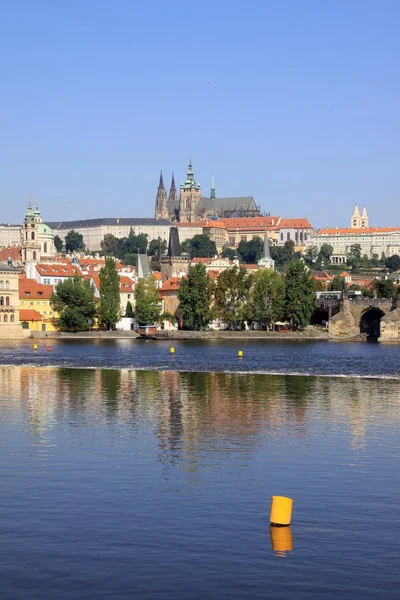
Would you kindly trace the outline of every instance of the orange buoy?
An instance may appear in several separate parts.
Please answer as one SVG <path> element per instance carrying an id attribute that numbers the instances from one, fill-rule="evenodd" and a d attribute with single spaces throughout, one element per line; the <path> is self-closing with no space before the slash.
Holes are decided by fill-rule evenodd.
<path id="1" fill-rule="evenodd" d="M 51 347 L 49 346 L 47 346 L 47 351 L 51 351 Z"/>
<path id="2" fill-rule="evenodd" d="M 293 500 L 290 498 L 279 496 L 272 496 L 271 502 L 270 515 L 270 525 L 280 527 L 290 525 L 291 519 Z"/>

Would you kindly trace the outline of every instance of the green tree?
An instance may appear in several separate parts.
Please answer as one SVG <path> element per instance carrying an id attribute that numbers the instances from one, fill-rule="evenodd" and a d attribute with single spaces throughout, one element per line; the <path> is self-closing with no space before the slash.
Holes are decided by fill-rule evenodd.
<path id="1" fill-rule="evenodd" d="M 69 252 L 84 250 L 85 246 L 83 242 L 83 235 L 78 232 L 72 230 L 65 236 L 65 241 L 66 251 Z"/>
<path id="2" fill-rule="evenodd" d="M 320 249 L 319 252 L 319 261 L 323 260 L 325 263 L 329 263 L 331 257 L 333 252 L 333 248 L 330 244 L 326 243 L 325 243 L 323 244 L 322 244 Z"/>
<path id="3" fill-rule="evenodd" d="M 118 272 L 116 268 L 114 259 L 110 257 L 106 257 L 104 267 L 100 269 L 99 275 L 100 283 L 100 319 L 102 324 L 106 326 L 107 330 L 114 329 L 116 324 L 120 319 L 120 281 Z"/>
<path id="4" fill-rule="evenodd" d="M 286 273 L 285 286 L 285 313 L 287 318 L 295 329 L 306 327 L 310 323 L 310 319 L 316 305 L 315 286 L 314 281 L 309 272 L 305 264 L 300 260 L 295 261 L 291 261 L 288 265 Z"/>
<path id="5" fill-rule="evenodd" d="M 218 315 L 229 328 L 234 330 L 238 329 L 242 329 L 249 313 L 250 290 L 252 285 L 252 277 L 247 275 L 246 270 L 242 267 L 238 268 L 237 266 L 225 270 L 219 275 L 215 295 L 215 305 Z"/>
<path id="6" fill-rule="evenodd" d="M 392 299 L 396 300 L 398 296 L 398 291 L 396 287 L 392 281 L 383 279 L 375 279 L 372 284 L 371 288 L 375 293 L 377 298 L 388 299 Z"/>
<path id="7" fill-rule="evenodd" d="M 357 271 L 360 267 L 362 259 L 361 256 L 361 245 L 359 244 L 353 244 L 352 246 L 351 244 L 349 251 L 347 255 L 347 265 L 352 268 L 353 271 Z"/>
<path id="8" fill-rule="evenodd" d="M 135 289 L 135 313 L 137 322 L 142 325 L 149 324 L 153 324 L 157 322 L 161 313 L 161 308 L 158 297 L 158 290 L 157 283 L 153 275 L 146 278 L 146 279 L 139 281 Z"/>
<path id="9" fill-rule="evenodd" d="M 225 244 L 222 249 L 222 250 L 221 254 L 223 258 L 227 258 L 231 260 L 232 260 L 236 257 L 237 253 L 235 249 L 230 247 L 226 244 Z"/>
<path id="10" fill-rule="evenodd" d="M 297 260 L 301 257 L 300 253 L 294 251 L 295 245 L 292 240 L 287 240 L 283 246 L 272 246 L 270 249 L 271 258 L 275 261 L 277 267 L 282 267 L 292 260 Z"/>
<path id="11" fill-rule="evenodd" d="M 251 295 L 251 299 L 249 309 L 249 319 L 263 329 L 267 329 L 270 324 L 276 321 L 284 318 L 285 308 L 285 282 L 284 277 L 274 270 L 266 269 L 260 269 L 255 276 Z"/>
<path id="12" fill-rule="evenodd" d="M 63 248 L 63 242 L 61 238 L 57 235 L 55 235 L 54 238 L 54 244 L 57 251 L 57 252 L 61 252 Z"/>
<path id="13" fill-rule="evenodd" d="M 116 256 L 118 249 L 118 238 L 111 234 L 105 234 L 103 239 L 100 244 L 103 252 L 105 254 L 110 254 L 114 256 Z"/>
<path id="14" fill-rule="evenodd" d="M 189 269 L 188 276 L 181 279 L 178 295 L 179 303 L 183 321 L 184 328 L 195 330 L 203 330 L 208 326 L 212 319 L 212 314 L 211 305 L 214 288 L 214 286 L 203 264 L 197 264 Z"/>
<path id="15" fill-rule="evenodd" d="M 309 265 L 313 265 L 316 261 L 318 256 L 318 250 L 317 246 L 312 246 L 308 247 L 304 255 L 305 262 Z"/>
<path id="16" fill-rule="evenodd" d="M 65 281 L 58 283 L 51 297 L 51 304 L 54 310 L 59 315 L 56 321 L 57 327 L 62 330 L 75 332 L 88 330 L 90 325 L 88 321 L 92 321 L 96 313 L 96 305 L 94 299 L 94 286 L 88 281 L 75 274 L 74 278 L 70 278 Z"/>
<path id="17" fill-rule="evenodd" d="M 180 244 L 181 248 L 181 252 L 187 254 L 189 254 L 190 246 L 190 239 L 186 239 Z"/>
<path id="18" fill-rule="evenodd" d="M 334 276 L 332 281 L 329 284 L 329 290 L 332 291 L 341 291 L 345 288 L 346 282 L 344 277 L 337 275 L 335 276 Z"/>
<path id="19" fill-rule="evenodd" d="M 398 271 L 400 268 L 400 257 L 397 255 L 392 255 L 385 260 L 385 265 L 389 270 L 391 272 Z"/>
<path id="20" fill-rule="evenodd" d="M 205 234 L 198 234 L 189 240 L 188 247 L 188 252 L 191 257 L 213 257 L 217 255 L 217 251 L 215 241 L 211 240 L 209 236 Z M 183 249 L 185 247 L 185 243 L 183 243 Z M 182 244 L 181 246 L 181 250 L 185 251 L 184 249 L 182 250 Z"/>
<path id="21" fill-rule="evenodd" d="M 125 315 L 125 317 L 129 318 L 133 318 L 134 316 L 133 308 L 131 303 L 128 299 L 126 306 Z"/>
<path id="22" fill-rule="evenodd" d="M 262 258 L 263 254 L 263 240 L 257 236 L 248 241 L 242 241 L 239 243 L 237 251 L 242 260 L 246 264 L 255 264 Z"/>
<path id="23" fill-rule="evenodd" d="M 153 256 L 157 255 L 158 257 L 166 253 L 167 249 L 167 244 L 165 240 L 163 240 L 159 237 L 158 239 L 153 239 L 150 243 L 148 249 L 148 255 Z"/>

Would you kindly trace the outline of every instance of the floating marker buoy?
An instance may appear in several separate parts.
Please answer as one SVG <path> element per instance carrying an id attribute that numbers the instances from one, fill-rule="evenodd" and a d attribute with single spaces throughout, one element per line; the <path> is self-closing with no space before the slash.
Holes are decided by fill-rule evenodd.
<path id="1" fill-rule="evenodd" d="M 279 496 L 272 496 L 271 502 L 270 517 L 270 525 L 280 527 L 290 525 L 291 519 L 293 500 L 290 498 Z"/>
<path id="2" fill-rule="evenodd" d="M 170 349 L 170 353 L 172 356 L 175 352 L 175 350 L 172 346 Z"/>
<path id="3" fill-rule="evenodd" d="M 49 346 L 47 346 L 47 351 L 51 351 L 51 347 Z"/>
<path id="4" fill-rule="evenodd" d="M 33 346 L 34 351 L 37 351 L 38 347 L 37 343 L 36 345 L 35 343 Z"/>
<path id="5" fill-rule="evenodd" d="M 243 352 L 244 351 L 240 350 L 238 352 L 238 357 L 243 357 Z"/>

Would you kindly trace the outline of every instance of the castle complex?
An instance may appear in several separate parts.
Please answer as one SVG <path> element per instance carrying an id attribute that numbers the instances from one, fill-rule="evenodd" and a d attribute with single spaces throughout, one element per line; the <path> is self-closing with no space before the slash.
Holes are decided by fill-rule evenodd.
<path id="1" fill-rule="evenodd" d="M 215 189 L 214 176 L 212 180 L 210 197 L 201 196 L 201 187 L 194 177 L 192 162 L 190 158 L 187 173 L 186 180 L 181 183 L 179 200 L 173 173 L 168 199 L 161 172 L 156 198 L 155 209 L 155 218 L 159 220 L 167 218 L 183 223 L 191 223 L 206 219 L 238 217 L 256 217 L 260 215 L 260 208 L 255 203 L 254 199 L 250 197 L 217 198 Z"/>

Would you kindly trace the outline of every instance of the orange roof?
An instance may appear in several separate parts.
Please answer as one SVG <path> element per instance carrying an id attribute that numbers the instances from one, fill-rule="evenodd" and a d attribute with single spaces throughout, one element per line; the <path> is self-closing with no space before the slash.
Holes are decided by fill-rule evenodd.
<path id="1" fill-rule="evenodd" d="M 120 292 L 122 292 L 129 293 L 134 291 L 134 287 L 133 282 L 129 277 L 120 275 Z"/>
<path id="2" fill-rule="evenodd" d="M 155 279 L 155 280 L 160 281 L 161 281 L 162 277 L 161 278 L 161 273 L 162 272 L 156 271 L 152 273 L 154 274 L 153 275 Z"/>
<path id="3" fill-rule="evenodd" d="M 28 297 L 37 299 L 39 298 L 49 300 L 53 292 L 53 285 L 45 285 L 37 283 L 35 280 L 23 278 L 20 278 L 19 283 L 19 298 L 23 299 Z"/>
<path id="4" fill-rule="evenodd" d="M 67 277 L 73 277 L 76 272 L 79 276 L 81 274 L 79 269 L 76 265 L 66 264 L 37 264 L 36 268 L 40 275 L 50 277 L 48 276 Z"/>
<path id="5" fill-rule="evenodd" d="M 339 275 L 342 277 L 351 277 L 351 276 L 348 272 L 344 271 Z"/>
<path id="6" fill-rule="evenodd" d="M 259 268 L 257 264 L 243 264 L 239 265 L 242 266 L 247 270 L 255 270 Z"/>
<path id="7" fill-rule="evenodd" d="M 354 229 L 350 228 L 328 228 L 322 229 L 317 232 L 318 235 L 346 235 L 351 234 L 358 235 L 362 234 L 383 233 L 388 233 L 393 232 L 400 231 L 400 227 L 385 228 L 383 227 L 370 227 L 368 228 L 358 228 Z"/>
<path id="8" fill-rule="evenodd" d="M 221 220 L 224 222 L 226 229 L 245 227 L 249 228 L 254 227 L 273 227 L 277 226 L 280 221 L 280 217 L 276 216 L 270 216 L 266 217 L 261 216 L 257 217 L 248 217 L 228 218 Z"/>
<path id="9" fill-rule="evenodd" d="M 220 272 L 216 270 L 210 270 L 207 272 L 209 277 L 214 281 L 215 280 L 219 278 Z"/>
<path id="10" fill-rule="evenodd" d="M 12 261 L 20 261 L 22 258 L 22 251 L 21 253 L 22 248 L 18 246 L 13 247 L 3 248 L 0 251 L 0 262 L 7 262 L 7 261 L 10 257 Z"/>
<path id="11" fill-rule="evenodd" d="M 312 229 L 312 226 L 308 220 L 309 219 L 303 218 L 288 218 L 286 219 L 281 219 L 279 226 L 280 229 L 288 229 L 295 228 L 308 229 L 308 228 Z"/>
<path id="12" fill-rule="evenodd" d="M 206 264 L 210 262 L 211 260 L 210 258 L 198 257 L 191 259 L 191 264 L 195 264 L 200 263 Z"/>
<path id="13" fill-rule="evenodd" d="M 42 321 L 42 317 L 39 312 L 33 309 L 23 309 L 19 311 L 20 319 L 20 321 Z"/>
<path id="14" fill-rule="evenodd" d="M 180 283 L 180 278 L 178 277 L 172 277 L 170 278 L 164 282 L 160 289 L 160 292 L 175 290 L 175 291 L 179 289 Z"/>

